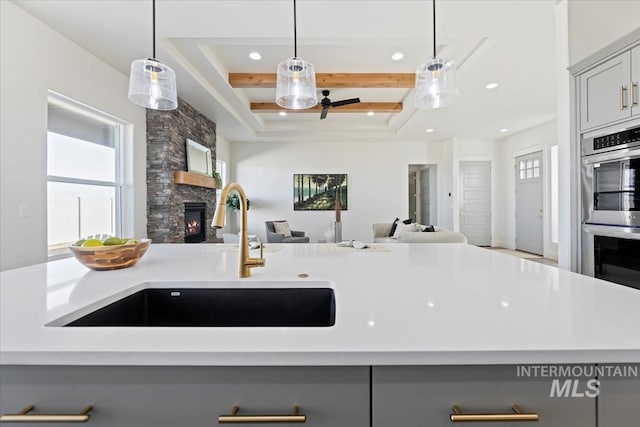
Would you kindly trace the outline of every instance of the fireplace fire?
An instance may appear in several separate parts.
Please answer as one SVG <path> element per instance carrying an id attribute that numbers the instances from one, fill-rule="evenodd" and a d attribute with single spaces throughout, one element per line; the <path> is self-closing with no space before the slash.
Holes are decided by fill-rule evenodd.
<path id="1" fill-rule="evenodd" d="M 184 216 L 185 224 L 185 237 L 184 239 L 185 243 L 198 243 L 206 240 L 206 227 L 205 223 L 206 219 L 206 203 L 185 203 L 185 212 Z"/>

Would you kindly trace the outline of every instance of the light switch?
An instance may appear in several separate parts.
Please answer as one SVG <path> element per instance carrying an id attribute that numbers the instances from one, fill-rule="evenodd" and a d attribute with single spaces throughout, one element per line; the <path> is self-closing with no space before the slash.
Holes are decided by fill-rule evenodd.
<path id="1" fill-rule="evenodd" d="M 29 218 L 30 216 L 30 206 L 27 204 L 20 204 L 19 207 L 19 218 Z"/>

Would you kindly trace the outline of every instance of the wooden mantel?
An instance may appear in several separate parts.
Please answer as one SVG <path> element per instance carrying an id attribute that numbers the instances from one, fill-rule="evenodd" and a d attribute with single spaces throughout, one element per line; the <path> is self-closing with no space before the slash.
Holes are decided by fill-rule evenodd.
<path id="1" fill-rule="evenodd" d="M 215 179 L 210 177 L 185 171 L 177 170 L 173 170 L 173 179 L 174 183 L 178 184 L 182 184 L 202 187 L 214 189 L 218 188 L 217 183 Z"/>

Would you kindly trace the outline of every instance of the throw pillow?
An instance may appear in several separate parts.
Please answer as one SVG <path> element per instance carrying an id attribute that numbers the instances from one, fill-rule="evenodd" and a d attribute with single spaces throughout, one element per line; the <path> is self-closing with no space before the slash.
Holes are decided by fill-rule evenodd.
<path id="1" fill-rule="evenodd" d="M 407 219 L 401 222 L 406 225 L 413 223 L 412 222 L 414 221 L 411 219 Z"/>
<path id="2" fill-rule="evenodd" d="M 416 223 L 407 224 L 401 223 L 397 225 L 394 236 L 392 237 L 399 237 L 401 233 L 406 232 L 416 232 L 417 230 L 415 224 Z"/>
<path id="3" fill-rule="evenodd" d="M 291 230 L 289 226 L 288 221 L 283 221 L 281 222 L 273 222 L 274 226 L 275 232 L 279 234 L 283 234 L 285 238 L 287 237 L 291 237 L 292 235 Z"/>
<path id="4" fill-rule="evenodd" d="M 398 221 L 399 221 L 399 218 L 397 218 L 393 221 L 388 237 L 392 237 L 394 236 Z"/>
<path id="5" fill-rule="evenodd" d="M 436 231 L 433 225 L 429 225 L 429 226 L 424 227 L 424 229 L 422 229 L 422 232 L 434 232 Z"/>

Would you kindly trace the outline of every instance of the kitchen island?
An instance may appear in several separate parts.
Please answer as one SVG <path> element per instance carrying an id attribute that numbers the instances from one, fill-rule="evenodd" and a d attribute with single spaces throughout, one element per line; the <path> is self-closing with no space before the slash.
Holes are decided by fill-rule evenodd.
<path id="1" fill-rule="evenodd" d="M 5 364 L 143 365 L 400 365 L 563 363 L 640 363 L 640 291 L 466 244 L 399 244 L 377 245 L 369 249 L 339 248 L 331 244 L 265 245 L 266 267 L 252 270 L 252 278 L 237 279 L 237 248 L 231 245 L 152 244 L 144 258 L 132 268 L 109 271 L 90 271 L 72 258 L 8 271 L 0 274 L 0 363 Z M 146 287 L 316 287 L 320 284 L 335 289 L 336 318 L 334 327 L 290 328 L 61 327 L 59 320 L 88 307 L 95 307 Z"/>
<path id="2" fill-rule="evenodd" d="M 369 249 L 339 248 L 331 244 L 268 244 L 265 249 L 266 267 L 253 269 L 251 278 L 237 279 L 237 248 L 232 245 L 182 245 L 152 244 L 142 261 L 128 269 L 100 272 L 87 270 L 72 258 L 1 273 L 0 408 L 3 414 L 15 414 L 29 404 L 39 413 L 80 412 L 85 405 L 92 405 L 91 424 L 101 426 L 209 425 L 217 422 L 266 420 L 254 414 L 267 414 L 289 422 L 301 418 L 310 426 L 350 426 L 447 425 L 456 417 L 492 416 L 496 419 L 538 418 L 540 426 L 631 426 L 635 421 L 635 404 L 640 397 L 637 369 L 640 358 L 640 291 L 465 244 L 378 244 Z M 148 287 L 155 288 L 333 288 L 335 295 L 335 325 L 325 327 L 66 327 L 62 325 L 118 299 Z M 627 368 L 626 376 L 605 378 L 587 370 L 595 366 Z M 581 368 L 567 380 L 544 374 L 550 366 Z"/>

